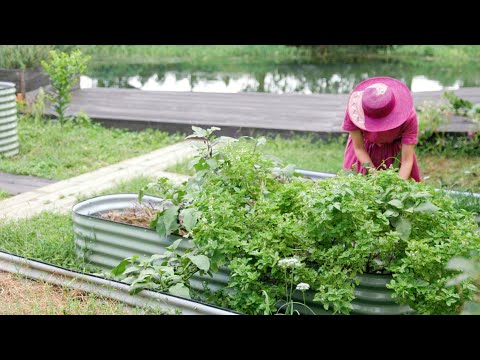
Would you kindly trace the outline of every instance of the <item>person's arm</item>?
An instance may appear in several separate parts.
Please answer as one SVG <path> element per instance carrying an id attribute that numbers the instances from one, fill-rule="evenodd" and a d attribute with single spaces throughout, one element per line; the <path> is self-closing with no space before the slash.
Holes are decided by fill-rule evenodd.
<path id="1" fill-rule="evenodd" d="M 415 158 L 415 146 L 418 142 L 418 122 L 416 113 L 414 108 L 412 112 L 404 125 L 401 141 L 402 145 L 401 166 L 400 164 L 399 176 L 404 179 L 410 179 L 411 173 Z"/>
<path id="2" fill-rule="evenodd" d="M 354 130 L 356 131 L 351 131 L 349 132 L 352 139 L 355 154 L 358 160 L 359 160 L 361 164 L 370 163 L 370 166 L 374 166 L 370 156 L 369 155 L 366 150 L 364 144 L 362 132 L 359 130 Z"/>
<path id="3" fill-rule="evenodd" d="M 414 161 L 415 149 L 415 145 L 411 144 L 402 144 L 401 164 L 399 172 L 399 175 L 401 178 L 406 180 L 410 178 L 411 173 Z"/>

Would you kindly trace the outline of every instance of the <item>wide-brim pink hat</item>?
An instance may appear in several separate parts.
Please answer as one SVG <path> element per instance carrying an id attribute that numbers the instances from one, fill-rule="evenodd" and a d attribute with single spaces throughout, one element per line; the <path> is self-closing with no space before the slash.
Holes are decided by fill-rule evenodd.
<path id="1" fill-rule="evenodd" d="M 368 131 L 375 132 L 391 130 L 403 124 L 411 114 L 413 107 L 413 98 L 411 93 L 407 86 L 399 80 L 388 77 L 373 77 L 363 81 L 356 86 L 350 95 L 348 100 L 347 111 L 352 122 L 361 129 Z"/>

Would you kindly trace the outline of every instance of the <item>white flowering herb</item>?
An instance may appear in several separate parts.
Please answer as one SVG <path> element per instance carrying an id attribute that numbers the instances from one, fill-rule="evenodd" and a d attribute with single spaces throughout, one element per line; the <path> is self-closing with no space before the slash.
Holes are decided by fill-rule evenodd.
<path id="1" fill-rule="evenodd" d="M 302 291 L 303 292 L 307 290 L 309 290 L 310 286 L 309 284 L 305 283 L 300 283 L 296 286 L 296 290 Z"/>
<path id="2" fill-rule="evenodd" d="M 286 258 L 279 260 L 278 265 L 280 267 L 284 269 L 291 268 L 297 268 L 301 266 L 302 266 L 302 264 L 299 259 L 298 259 L 294 257 L 290 258 Z"/>

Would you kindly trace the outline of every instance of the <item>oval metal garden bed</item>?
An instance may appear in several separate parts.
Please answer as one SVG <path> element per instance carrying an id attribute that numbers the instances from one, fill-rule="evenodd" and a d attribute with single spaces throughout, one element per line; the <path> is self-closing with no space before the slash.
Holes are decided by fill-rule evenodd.
<path id="1" fill-rule="evenodd" d="M 160 237 L 158 233 L 152 229 L 121 223 L 99 218 L 94 215 L 111 210 L 123 210 L 131 207 L 137 202 L 138 194 L 116 194 L 96 197 L 79 203 L 73 207 L 73 222 L 76 253 L 87 263 L 108 271 L 116 266 L 124 259 L 131 256 L 138 255 L 146 258 L 154 254 L 162 254 L 179 236 Z M 393 292 L 385 287 L 392 278 L 388 275 L 364 274 L 358 276 L 360 283 L 355 289 L 355 299 L 352 303 L 353 309 L 352 314 L 408 314 L 413 312 L 409 306 L 397 304 L 392 297 Z M 223 268 L 218 272 L 213 273 L 213 277 L 196 274 L 191 279 L 191 287 L 202 292 L 205 281 L 209 289 L 213 291 L 226 287 L 229 280 L 229 268 Z M 306 291 L 306 304 L 317 314 L 331 314 L 325 310 L 322 305 L 313 301 L 313 291 Z M 161 203 L 162 199 L 150 196 L 144 196 L 143 201 L 153 206 Z M 185 250 L 189 243 L 185 241 L 186 245 L 178 247 L 180 251 Z"/>

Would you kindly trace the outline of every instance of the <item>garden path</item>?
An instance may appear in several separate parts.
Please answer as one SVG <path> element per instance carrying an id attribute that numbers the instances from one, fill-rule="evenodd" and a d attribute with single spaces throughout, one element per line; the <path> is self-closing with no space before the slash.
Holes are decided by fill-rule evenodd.
<path id="1" fill-rule="evenodd" d="M 195 150 L 192 145 L 193 139 L 165 147 L 141 156 L 133 158 L 68 179 L 56 182 L 0 201 L 0 221 L 31 217 L 43 211 L 53 211 L 68 213 L 77 202 L 79 197 L 86 196 L 106 190 L 114 186 L 116 182 L 125 181 L 138 176 L 156 177 L 165 176 L 174 181 L 182 181 L 188 178 L 187 176 L 165 172 L 166 168 L 195 154 Z"/>
<path id="2" fill-rule="evenodd" d="M 0 172 L 0 189 L 3 190 L 12 195 L 16 195 L 22 193 L 35 190 L 36 189 L 56 182 L 56 180 L 47 179 L 31 176 L 17 175 L 6 173 Z"/>

